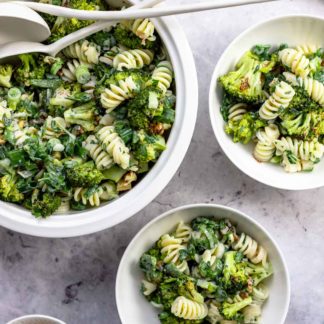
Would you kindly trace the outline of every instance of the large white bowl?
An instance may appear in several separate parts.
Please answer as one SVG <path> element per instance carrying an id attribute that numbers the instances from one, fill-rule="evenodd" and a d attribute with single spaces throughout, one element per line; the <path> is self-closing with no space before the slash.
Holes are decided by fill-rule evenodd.
<path id="1" fill-rule="evenodd" d="M 189 222 L 198 216 L 213 216 L 220 219 L 225 218 L 237 225 L 239 232 L 243 231 L 255 239 L 268 251 L 270 260 L 273 266 L 274 274 L 267 283 L 270 291 L 270 296 L 263 308 L 262 324 L 283 324 L 287 314 L 290 298 L 290 282 L 287 267 L 282 254 L 277 244 L 268 232 L 259 224 L 251 218 L 243 213 L 228 207 L 218 205 L 198 204 L 179 207 L 169 211 L 156 218 L 146 225 L 132 240 L 126 250 L 119 265 L 116 282 L 116 302 L 120 318 L 123 324 L 141 324 L 145 323 L 154 324 L 159 324 L 157 313 L 153 307 L 142 295 L 140 291 L 141 281 L 144 277 L 138 265 L 141 255 L 146 251 L 164 234 L 173 231 L 179 221 Z"/>
<path id="2" fill-rule="evenodd" d="M 167 148 L 150 171 L 134 188 L 117 199 L 100 207 L 81 212 L 72 212 L 67 215 L 55 215 L 43 220 L 37 220 L 26 210 L 17 206 L 0 201 L 0 225 L 4 226 L 13 230 L 31 235 L 47 237 L 70 237 L 92 233 L 115 225 L 127 219 L 139 211 L 155 198 L 164 188 L 172 178 L 182 161 L 189 146 L 195 126 L 198 104 L 198 90 L 196 69 L 191 50 L 184 33 L 175 19 L 169 17 L 161 19 L 153 19 L 154 24 L 166 47 L 174 68 L 177 98 L 176 109 L 176 118 L 167 143 Z M 114 0 L 114 4 L 126 2 Z"/>
<path id="3" fill-rule="evenodd" d="M 324 185 L 324 163 L 322 162 L 316 165 L 313 172 L 308 172 L 292 174 L 288 174 L 279 166 L 268 163 L 259 163 L 252 157 L 253 145 L 243 145 L 239 143 L 233 143 L 230 137 L 224 131 L 225 124 L 220 112 L 220 108 L 223 92 L 217 80 L 220 76 L 225 74 L 232 70 L 239 59 L 244 53 L 256 44 L 268 44 L 275 45 L 286 43 L 291 46 L 302 44 L 316 44 L 324 46 L 323 32 L 324 28 L 324 19 L 319 17 L 300 15 L 297 16 L 293 15 L 274 18 L 258 24 L 245 31 L 230 44 L 221 57 L 218 62 L 212 77 L 209 96 L 209 109 L 212 126 L 216 137 L 222 149 L 227 156 L 239 169 L 252 178 L 267 185 L 283 189 L 292 190 L 299 190 L 316 188 Z"/>

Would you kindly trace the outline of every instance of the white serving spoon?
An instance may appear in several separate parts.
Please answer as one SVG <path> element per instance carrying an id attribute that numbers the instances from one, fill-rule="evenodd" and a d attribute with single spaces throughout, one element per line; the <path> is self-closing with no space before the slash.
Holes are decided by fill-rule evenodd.
<path id="1" fill-rule="evenodd" d="M 142 9 L 137 6 L 135 10 L 129 11 L 89 11 L 72 9 L 43 3 L 19 1 L 14 1 L 14 3 L 26 5 L 30 8 L 39 12 L 51 14 L 52 15 L 70 18 L 77 18 L 81 20 L 103 20 L 116 21 L 140 18 L 150 18 L 173 15 L 194 12 L 217 9 L 252 4 L 273 1 L 278 1 L 276 0 L 209 0 L 211 1 L 197 3 L 173 6 L 168 6 L 156 8 Z"/>
<path id="2" fill-rule="evenodd" d="M 40 42 L 46 40 L 50 35 L 50 30 L 47 24 L 44 20 L 38 13 L 31 9 L 27 7 L 21 5 L 10 3 L 0 3 L 0 45 L 10 42 L 15 42 L 25 40 Z"/>
<path id="3" fill-rule="evenodd" d="M 116 22 L 99 21 L 93 24 L 68 35 L 57 41 L 49 45 L 45 45 L 41 43 L 36 42 L 22 41 L 9 43 L 2 46 L 0 46 L 0 62 L 11 57 L 26 53 L 33 53 L 37 52 L 44 53 L 54 56 L 63 49 L 68 46 L 101 30 L 114 26 Z M 158 4 L 164 0 L 150 0 L 148 1 L 144 1 L 125 10 L 125 12 L 128 11 L 139 9 L 147 7 L 151 7 Z M 26 7 L 25 7 L 25 9 L 32 10 Z"/>

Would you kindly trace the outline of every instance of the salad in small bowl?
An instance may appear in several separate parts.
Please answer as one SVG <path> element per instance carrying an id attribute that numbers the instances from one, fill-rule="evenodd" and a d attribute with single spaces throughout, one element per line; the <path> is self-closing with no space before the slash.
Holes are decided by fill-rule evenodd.
<path id="1" fill-rule="evenodd" d="M 255 179 L 268 185 L 284 189 L 295 190 L 315 188 L 323 185 L 324 164 L 322 161 L 324 153 L 324 84 L 323 78 L 324 46 L 321 33 L 324 23 L 323 19 L 309 16 L 286 16 L 269 20 L 251 28 L 234 40 L 221 57 L 214 72 L 210 89 L 210 117 L 215 134 L 222 149 L 232 162 L 245 173 Z"/>

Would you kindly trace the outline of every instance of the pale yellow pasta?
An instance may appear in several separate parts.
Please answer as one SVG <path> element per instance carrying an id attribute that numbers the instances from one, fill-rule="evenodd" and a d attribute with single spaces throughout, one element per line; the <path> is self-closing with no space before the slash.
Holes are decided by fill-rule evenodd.
<path id="1" fill-rule="evenodd" d="M 208 308 L 206 304 L 204 303 L 201 304 L 186 298 L 187 297 L 180 296 L 176 298 L 172 304 L 171 309 L 171 313 L 178 317 L 189 320 L 197 320 L 204 319 L 208 314 Z"/>
<path id="2" fill-rule="evenodd" d="M 154 55 L 152 51 L 143 49 L 133 49 L 135 50 L 130 50 L 124 51 L 116 55 L 113 59 L 113 67 L 117 69 L 117 70 L 130 69 L 139 69 L 143 68 L 144 65 L 147 65 L 151 63 L 153 59 Z"/>

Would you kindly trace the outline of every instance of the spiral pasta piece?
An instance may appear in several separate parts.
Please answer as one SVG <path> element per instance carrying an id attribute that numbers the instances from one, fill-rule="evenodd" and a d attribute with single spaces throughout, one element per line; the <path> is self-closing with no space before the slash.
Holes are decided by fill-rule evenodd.
<path id="1" fill-rule="evenodd" d="M 304 88 L 310 97 L 312 99 L 319 104 L 324 107 L 324 85 L 320 82 L 311 78 L 302 78 L 298 77 L 292 73 L 288 72 L 284 72 L 283 74 L 288 82 L 289 82 L 295 86 L 300 86 Z"/>
<path id="2" fill-rule="evenodd" d="M 43 126 L 42 131 L 43 137 L 46 139 L 57 138 L 64 134 L 64 130 L 66 127 L 66 123 L 63 117 L 57 117 L 53 118 L 52 116 L 48 116 Z"/>
<path id="3" fill-rule="evenodd" d="M 84 41 L 77 42 L 71 45 L 64 49 L 63 48 L 63 53 L 66 57 L 78 59 L 83 63 L 92 64 L 98 64 L 100 52 L 97 45 L 93 44 L 86 40 L 82 40 Z"/>
<path id="4" fill-rule="evenodd" d="M 106 109 L 108 113 L 112 111 L 124 101 L 134 96 L 134 91 L 138 89 L 138 85 L 134 82 L 132 76 L 128 77 L 124 80 L 120 80 L 118 84 L 119 85 L 111 84 L 109 88 L 105 88 L 104 92 L 101 95 L 100 101 L 101 101 L 102 106 Z"/>
<path id="5" fill-rule="evenodd" d="M 152 51 L 143 49 L 133 49 L 135 50 L 130 50 L 124 51 L 116 55 L 113 60 L 113 67 L 117 69 L 117 70 L 130 69 L 139 69 L 146 65 L 150 64 L 152 62 L 154 55 Z"/>
<path id="6" fill-rule="evenodd" d="M 223 321 L 223 317 L 220 313 L 218 306 L 217 306 L 215 301 L 214 300 L 208 303 L 208 312 L 207 319 L 209 323 L 214 324 L 218 324 L 222 319 Z"/>
<path id="7" fill-rule="evenodd" d="M 309 59 L 305 56 L 303 52 L 291 48 L 287 48 L 279 52 L 279 57 L 282 63 L 290 69 L 294 73 L 299 76 L 303 77 L 307 77 L 311 71 Z"/>
<path id="8" fill-rule="evenodd" d="M 74 193 L 73 197 L 76 202 L 81 202 L 85 205 L 89 204 L 90 206 L 94 206 L 98 207 L 100 204 L 100 198 L 103 193 L 103 189 L 100 185 L 94 192 L 89 192 L 89 188 L 85 188 L 79 187 L 74 189 Z"/>
<path id="9" fill-rule="evenodd" d="M 302 53 L 307 56 L 308 56 L 317 52 L 319 48 L 321 47 L 313 44 L 303 44 L 296 47 L 296 50 Z"/>
<path id="10" fill-rule="evenodd" d="M 126 25 L 128 29 L 129 29 L 137 36 L 141 39 L 142 39 L 142 44 L 144 44 L 145 46 L 146 40 L 153 41 L 157 40 L 154 34 L 155 29 L 154 25 L 150 20 L 146 18 L 147 19 L 137 19 L 125 22 L 124 25 Z"/>
<path id="11" fill-rule="evenodd" d="M 253 287 L 252 298 L 253 296 L 253 303 L 261 306 L 269 296 L 269 290 L 264 284 L 260 283 L 257 287 Z"/>
<path id="12" fill-rule="evenodd" d="M 260 162 L 265 162 L 270 161 L 273 156 L 275 152 L 276 147 L 274 143 L 278 138 L 279 138 L 280 134 L 278 127 L 276 125 L 272 124 L 272 125 L 267 126 L 262 130 L 258 130 L 256 135 L 258 140 L 253 153 L 255 159 Z"/>
<path id="13" fill-rule="evenodd" d="M 274 143 L 276 147 L 276 156 L 283 156 L 283 161 L 282 163 L 286 171 L 291 173 L 294 172 L 298 172 L 304 170 L 308 170 L 312 168 L 313 164 L 319 162 L 323 155 L 324 151 L 324 146 L 315 139 L 311 141 L 304 141 L 296 139 L 292 139 L 291 137 L 283 137 L 279 140 L 276 140 Z"/>
<path id="14" fill-rule="evenodd" d="M 114 163 L 114 161 L 112 157 L 105 151 L 103 149 L 100 145 L 97 139 L 94 135 L 90 135 L 83 144 L 84 148 L 88 151 L 88 153 L 93 160 L 94 160 L 96 165 L 99 170 L 104 170 L 110 168 Z"/>
<path id="15" fill-rule="evenodd" d="M 192 228 L 188 225 L 181 221 L 178 225 L 175 232 L 174 237 L 178 239 L 181 239 L 183 243 L 187 243 L 190 239 L 191 238 Z"/>
<path id="16" fill-rule="evenodd" d="M 154 283 L 152 283 L 146 280 L 142 280 L 142 289 L 144 296 L 148 296 L 152 294 L 157 288 L 157 285 Z"/>
<path id="17" fill-rule="evenodd" d="M 189 273 L 189 269 L 188 265 L 186 261 L 181 261 L 179 252 L 184 249 L 187 247 L 186 246 L 182 244 L 182 239 L 178 238 L 176 238 L 168 234 L 166 234 L 161 237 L 160 242 L 161 252 L 164 257 L 163 260 L 166 263 L 174 263 L 178 270 L 185 273 Z"/>
<path id="18" fill-rule="evenodd" d="M 187 297 L 180 296 L 176 298 L 172 304 L 171 309 L 171 313 L 178 317 L 189 320 L 200 320 L 205 318 L 208 314 L 208 308 L 206 304 L 204 303 L 201 304 L 186 298 Z"/>
<path id="19" fill-rule="evenodd" d="M 62 78 L 63 80 L 68 82 L 72 82 L 76 81 L 76 72 L 77 68 L 82 64 L 76 59 L 74 59 L 72 60 L 67 62 L 65 67 L 62 68 Z"/>
<path id="20" fill-rule="evenodd" d="M 71 197 L 65 197 L 61 198 L 61 203 L 57 210 L 56 209 L 55 214 L 64 214 L 70 211 L 70 205 Z"/>
<path id="21" fill-rule="evenodd" d="M 173 68 L 170 62 L 168 61 L 162 61 L 157 64 L 157 65 L 152 74 L 152 80 L 156 80 L 158 83 L 157 82 L 157 87 L 161 89 L 163 93 L 167 93 L 166 92 L 169 88 L 172 82 L 173 76 Z"/>
<path id="22" fill-rule="evenodd" d="M 116 132 L 114 126 L 105 126 L 97 132 L 96 136 L 104 150 L 111 156 L 116 164 L 120 165 L 121 168 L 126 169 L 129 167 L 130 161 L 130 155 L 129 150 L 123 141 Z"/>
<path id="23" fill-rule="evenodd" d="M 288 107 L 295 94 L 294 90 L 287 82 L 281 81 L 276 87 L 274 92 L 264 103 L 259 110 L 259 114 L 262 119 L 268 120 L 272 120 L 279 116 L 279 110 Z"/>
<path id="24" fill-rule="evenodd" d="M 240 103 L 233 105 L 229 110 L 228 120 L 238 121 L 241 120 L 244 114 L 248 112 L 247 111 L 248 105 L 247 105 L 243 103 Z"/>
<path id="25" fill-rule="evenodd" d="M 236 242 L 232 245 L 233 249 L 242 252 L 252 263 L 257 264 L 262 262 L 262 266 L 266 266 L 267 262 L 267 253 L 265 249 L 249 236 L 244 233 L 242 233 L 239 238 L 237 242 Z"/>
<path id="26" fill-rule="evenodd" d="M 258 324 L 262 322 L 261 321 L 262 310 L 260 305 L 252 303 L 253 304 L 248 305 L 247 307 L 243 308 L 242 313 L 244 317 L 244 323 L 254 324 Z"/>

